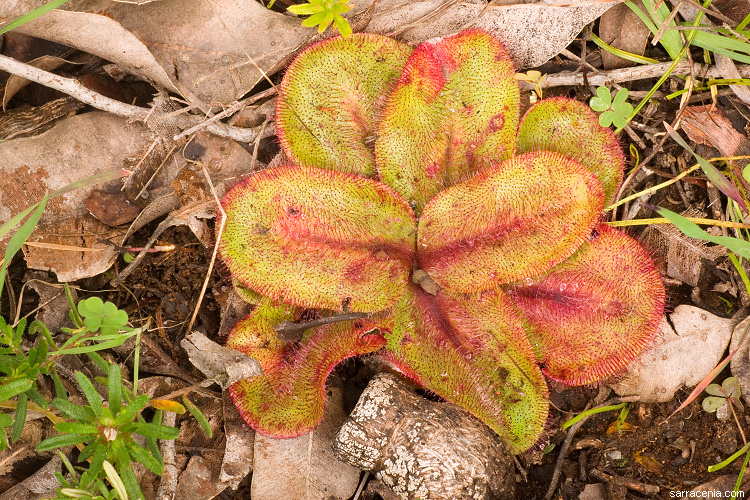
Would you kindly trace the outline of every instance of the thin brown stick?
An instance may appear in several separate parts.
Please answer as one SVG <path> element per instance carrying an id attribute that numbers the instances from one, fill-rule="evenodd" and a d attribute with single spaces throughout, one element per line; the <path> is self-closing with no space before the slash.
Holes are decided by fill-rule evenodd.
<path id="1" fill-rule="evenodd" d="M 368 314 L 364 313 L 345 313 L 303 322 L 301 323 L 294 323 L 287 321 L 283 321 L 274 327 L 279 339 L 285 342 L 292 342 L 300 340 L 305 330 L 316 327 L 343 321 L 368 318 Z"/>
<path id="2" fill-rule="evenodd" d="M 67 94 L 84 103 L 101 110 L 130 119 L 145 122 L 150 114 L 150 109 L 124 103 L 98 93 L 86 88 L 78 80 L 60 76 L 0 54 L 0 70 L 13 74 Z M 240 142 L 253 142 L 258 135 L 258 128 L 242 128 L 226 125 L 222 123 L 210 123 L 205 127 L 208 132 Z M 184 129 L 203 123 L 204 118 L 192 115 L 181 115 L 175 117 L 175 123 L 179 128 Z M 268 130 L 275 132 L 271 126 Z"/>

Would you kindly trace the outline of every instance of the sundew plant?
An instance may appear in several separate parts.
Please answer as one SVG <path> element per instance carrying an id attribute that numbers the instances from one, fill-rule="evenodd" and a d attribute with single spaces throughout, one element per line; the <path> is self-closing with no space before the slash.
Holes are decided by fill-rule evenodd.
<path id="1" fill-rule="evenodd" d="M 541 100 L 520 117 L 520 94 L 512 63 L 500 42 L 484 31 L 470 30 L 413 48 L 381 35 L 361 34 L 327 40 L 308 48 L 291 64 L 281 84 L 277 112 L 278 135 L 288 163 L 253 174 L 231 190 L 222 201 L 226 217 L 219 251 L 242 296 L 256 303 L 255 310 L 232 330 L 227 344 L 261 361 L 264 375 L 235 383 L 229 390 L 245 421 L 261 433 L 288 438 L 311 431 L 323 416 L 326 378 L 339 362 L 354 355 L 374 355 L 426 389 L 474 414 L 502 436 L 514 454 L 530 448 L 543 432 L 549 407 L 546 377 L 570 385 L 594 383 L 622 369 L 638 355 L 653 337 L 664 308 L 664 287 L 648 253 L 632 238 L 601 223 L 603 207 L 612 202 L 622 181 L 623 156 L 615 137 L 586 105 L 563 97 Z M 299 339 L 280 339 L 278 325 L 344 314 L 360 317 L 307 329 Z"/>

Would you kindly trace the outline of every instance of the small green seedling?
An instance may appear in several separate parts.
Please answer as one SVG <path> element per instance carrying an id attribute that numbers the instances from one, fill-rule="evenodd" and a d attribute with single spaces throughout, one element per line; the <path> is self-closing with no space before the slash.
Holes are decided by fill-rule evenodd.
<path id="1" fill-rule="evenodd" d="M 85 444 L 79 456 L 79 461 L 90 460 L 89 469 L 82 475 L 81 484 L 92 485 L 104 470 L 105 461 L 112 463 L 121 479 L 130 498 L 139 498 L 143 496 L 132 468 L 132 462 L 139 462 L 159 476 L 163 471 L 163 462 L 155 439 L 173 440 L 179 436 L 179 429 L 155 423 L 147 423 L 140 414 L 150 401 L 150 396 L 143 394 L 133 398 L 128 389 L 124 387 L 119 366 L 111 364 L 106 382 L 108 386 L 108 401 L 104 403 L 90 379 L 80 372 L 76 372 L 76 380 L 89 405 L 77 405 L 59 396 L 51 402 L 69 421 L 57 423 L 54 428 L 62 434 L 43 440 L 36 448 L 41 451 L 72 445 Z M 134 438 L 135 433 L 145 438 L 147 448 L 141 447 Z"/>
<path id="2" fill-rule="evenodd" d="M 351 7 L 347 5 L 349 0 L 310 0 L 305 4 L 293 5 L 288 8 L 289 11 L 297 15 L 310 16 L 303 21 L 302 25 L 308 27 L 318 26 L 318 31 L 323 32 L 332 22 L 344 38 L 349 37 L 352 32 L 350 24 L 341 14 L 349 11 Z"/>
<path id="3" fill-rule="evenodd" d="M 532 84 L 534 88 L 534 91 L 540 100 L 543 96 L 543 91 L 542 87 L 546 82 L 546 75 L 542 75 L 542 73 L 538 71 L 534 70 L 530 70 L 525 73 L 516 73 L 515 78 L 520 81 L 525 81 Z"/>
<path id="4" fill-rule="evenodd" d="M 600 113 L 599 120 L 601 126 L 608 127 L 613 124 L 618 128 L 624 127 L 627 123 L 627 118 L 633 113 L 633 106 L 627 102 L 628 94 L 628 89 L 622 88 L 618 91 L 613 98 L 608 88 L 603 86 L 597 87 L 597 96 L 591 98 L 590 103 L 591 108 Z"/>
<path id="5" fill-rule="evenodd" d="M 740 400 L 741 393 L 739 383 L 735 377 L 729 377 L 722 382 L 721 386 L 717 384 L 711 384 L 706 387 L 706 392 L 711 395 L 703 399 L 702 406 L 703 410 L 710 413 L 716 413 L 718 420 L 728 420 L 732 413 L 730 405 L 734 405 L 741 412 L 744 408 Z"/>

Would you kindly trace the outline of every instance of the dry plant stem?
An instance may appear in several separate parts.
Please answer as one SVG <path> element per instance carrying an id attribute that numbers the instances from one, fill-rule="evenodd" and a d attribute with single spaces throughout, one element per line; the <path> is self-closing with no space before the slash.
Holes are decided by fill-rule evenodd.
<path id="1" fill-rule="evenodd" d="M 204 281 L 195 307 L 186 331 L 191 332 L 204 297 L 208 284 L 216 259 L 219 247 L 219 242 L 223 231 L 226 218 L 214 186 L 211 180 L 205 165 L 201 165 L 205 176 L 208 183 L 217 206 L 217 210 L 222 213 L 222 220 L 220 226 L 216 231 L 217 237 L 217 243 L 214 247 Z"/>
<path id="2" fill-rule="evenodd" d="M 672 62 L 666 62 L 649 65 L 644 65 L 628 68 L 609 70 L 586 75 L 589 84 L 597 86 L 661 77 L 667 69 L 671 66 Z M 691 63 L 687 61 L 682 61 L 675 66 L 673 74 L 678 75 L 693 73 L 700 74 L 710 78 L 719 78 L 723 75 L 716 66 L 708 66 L 698 63 Z M 548 74 L 545 83 L 546 87 L 585 85 L 584 76 L 582 72 L 561 72 L 554 74 Z M 737 65 L 737 69 L 743 78 L 750 78 L 750 65 Z M 520 81 L 521 89 L 525 91 L 533 90 L 533 85 L 528 82 Z"/>
<path id="3" fill-rule="evenodd" d="M 545 495 L 545 500 L 551 500 L 557 487 L 564 462 L 573 439 L 579 429 L 588 418 L 587 416 L 571 426 L 562 445 L 561 445 L 559 454 L 549 487 Z"/>
<path id="4" fill-rule="evenodd" d="M 274 327 L 274 331 L 276 331 L 279 339 L 285 342 L 294 342 L 300 340 L 305 330 L 316 327 L 337 322 L 346 321 L 356 319 L 363 319 L 369 316 L 365 313 L 346 313 L 298 323 L 294 323 L 287 321 L 283 321 Z"/>
<path id="5" fill-rule="evenodd" d="M 86 88 L 76 79 L 66 78 L 21 62 L 0 54 L 0 70 L 10 73 L 59 91 L 71 96 L 88 105 L 107 112 L 130 119 L 145 122 L 151 110 L 142 107 L 130 105 L 110 98 Z M 259 134 L 257 129 L 245 129 L 226 125 L 222 123 L 211 123 L 206 126 L 206 130 L 216 135 L 242 142 L 253 142 Z M 202 117 L 192 116 L 182 116 L 176 118 L 177 125 L 181 128 L 188 128 L 203 122 Z"/>
<path id="6" fill-rule="evenodd" d="M 160 440 L 160 449 L 163 459 L 164 467 L 156 497 L 159 500 L 173 500 L 176 488 L 178 481 L 179 472 L 176 465 L 175 440 Z M 176 423 L 176 414 L 171 412 L 166 412 L 164 415 L 163 425 L 174 427 Z"/>

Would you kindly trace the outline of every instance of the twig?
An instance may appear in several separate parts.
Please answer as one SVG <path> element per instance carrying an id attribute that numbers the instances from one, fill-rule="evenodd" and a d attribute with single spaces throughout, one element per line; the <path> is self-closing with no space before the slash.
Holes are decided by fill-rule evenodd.
<path id="1" fill-rule="evenodd" d="M 614 83 L 626 82 L 661 77 L 670 66 L 671 62 L 654 64 L 589 73 L 587 79 L 589 84 L 599 86 Z M 722 72 L 715 66 L 708 66 L 697 63 L 691 64 L 687 61 L 682 61 L 675 66 L 673 74 L 682 75 L 691 73 L 702 74 L 711 78 L 717 78 L 722 76 Z M 554 74 L 548 74 L 545 83 L 547 87 L 571 86 L 584 85 L 584 76 L 582 72 L 561 72 Z M 750 65 L 736 65 L 742 78 L 750 78 Z M 533 85 L 529 82 L 519 81 L 521 88 L 526 91 L 533 90 Z"/>
<path id="2" fill-rule="evenodd" d="M 606 474 L 597 469 L 593 469 L 590 473 L 591 477 L 599 481 L 606 483 L 610 483 L 611 482 L 623 486 L 628 489 L 639 493 L 643 495 L 654 496 L 660 492 L 660 487 L 639 482 L 623 477 Z"/>
<path id="3" fill-rule="evenodd" d="M 568 433 L 561 447 L 551 481 L 550 480 L 550 485 L 545 495 L 545 500 L 551 500 L 557 487 L 564 462 L 573 439 L 579 429 L 588 418 L 589 417 L 584 417 L 584 418 L 572 425 L 568 431 Z"/>
<path id="4" fill-rule="evenodd" d="M 363 313 L 346 313 L 317 319 L 300 323 L 293 323 L 285 320 L 274 327 L 279 339 L 285 342 L 292 342 L 299 341 L 305 330 L 316 327 L 337 322 L 350 320 L 367 318 L 369 314 Z"/>
<path id="5" fill-rule="evenodd" d="M 145 122 L 150 112 L 149 109 L 120 102 L 86 88 L 78 80 L 60 76 L 0 54 L 0 70 L 10 73 L 59 91 L 71 96 L 88 105 L 107 112 L 133 120 Z M 226 125 L 222 123 L 211 123 L 206 126 L 206 130 L 216 135 L 232 139 L 241 142 L 253 142 L 258 135 L 259 128 L 242 128 Z M 175 117 L 175 124 L 183 130 L 197 125 L 205 121 L 202 117 L 191 115 L 187 116 L 183 115 Z M 269 136 L 275 133 L 275 127 L 268 127 Z"/>
<path id="6" fill-rule="evenodd" d="M 160 449 L 163 459 L 164 467 L 156 497 L 159 500 L 172 500 L 174 497 L 179 475 L 176 464 L 175 440 L 160 440 Z M 165 412 L 163 424 L 174 427 L 176 423 L 176 414 L 171 412 Z"/>

